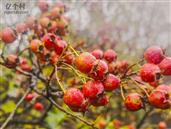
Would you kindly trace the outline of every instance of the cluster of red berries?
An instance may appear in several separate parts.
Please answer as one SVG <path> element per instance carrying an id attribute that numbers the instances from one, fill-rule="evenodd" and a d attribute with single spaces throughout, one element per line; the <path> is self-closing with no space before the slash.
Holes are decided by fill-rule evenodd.
<path id="1" fill-rule="evenodd" d="M 38 3 L 38 5 L 41 11 L 43 12 L 38 21 L 33 16 L 29 16 L 25 21 L 26 22 L 19 23 L 14 27 L 16 28 L 7 27 L 3 29 L 0 33 L 0 38 L 4 43 L 8 44 L 13 42 L 17 39 L 17 35 L 20 34 L 24 34 L 29 30 L 33 31 L 34 33 L 33 37 L 41 38 L 43 35 L 49 32 L 50 33 L 54 33 L 58 35 L 63 36 L 68 32 L 67 28 L 69 20 L 64 16 L 62 15 L 65 11 L 65 7 L 63 3 L 59 3 L 59 2 L 55 5 L 53 7 L 49 12 L 47 12 L 49 7 L 48 8 L 48 4 L 46 0 L 39 0 Z"/>
<path id="2" fill-rule="evenodd" d="M 71 88 L 66 90 L 63 97 L 65 104 L 67 104 L 72 111 L 79 112 L 84 112 L 88 109 L 90 105 L 97 106 L 105 106 L 109 101 L 109 97 L 107 96 L 107 92 L 111 92 L 116 89 L 119 88 L 121 83 L 124 76 L 119 76 L 125 74 L 129 70 L 129 63 L 126 61 L 117 61 L 117 54 L 113 49 L 109 49 L 104 52 L 99 49 L 97 49 L 91 52 L 83 52 L 79 54 L 74 50 L 70 51 L 68 48 L 70 45 L 64 40 L 63 36 L 65 36 L 68 31 L 68 19 L 62 15 L 65 11 L 65 7 L 61 2 L 56 5 L 49 11 L 49 6 L 46 0 L 41 0 L 37 2 L 40 9 L 43 12 L 38 21 L 30 15 L 24 23 L 20 23 L 16 25 L 15 29 L 13 29 L 8 27 L 2 30 L 0 37 L 3 42 L 7 44 L 14 42 L 17 38 L 17 34 L 26 32 L 30 29 L 33 35 L 30 36 L 29 41 L 29 49 L 34 53 L 41 64 L 48 64 L 60 66 L 58 65 L 58 62 L 66 63 L 72 66 L 80 71 L 82 75 L 88 76 L 89 79 L 84 83 L 80 89 L 76 88 Z M 153 106 L 157 108 L 166 109 L 171 108 L 171 86 L 165 84 L 161 84 L 160 81 L 162 76 L 171 76 L 171 57 L 166 57 L 166 56 L 161 48 L 155 46 L 147 49 L 144 53 L 144 58 L 147 62 L 140 69 L 138 75 L 144 83 L 144 85 L 150 85 L 155 88 L 152 90 L 148 91 L 149 95 L 145 96 L 135 92 L 134 93 L 130 93 L 124 98 L 124 102 L 125 106 L 128 110 L 135 111 L 143 108 L 145 103 L 148 103 Z M 13 68 L 20 67 L 23 71 L 31 72 L 33 68 L 30 66 L 28 61 L 24 58 L 20 58 L 16 55 L 10 54 L 5 60 L 5 65 L 9 68 Z M 44 109 L 43 108 L 40 103 L 36 103 L 34 107 L 38 110 Z M 32 101 L 33 96 L 29 94 L 26 98 L 27 101 Z M 145 100 L 147 96 L 147 101 Z"/>
<path id="3" fill-rule="evenodd" d="M 6 67 L 10 68 L 14 68 L 18 67 L 22 69 L 24 71 L 28 71 L 28 72 L 32 71 L 32 68 L 30 64 L 29 66 L 29 63 L 26 58 L 19 58 L 17 55 L 11 54 L 7 56 L 5 60 L 5 63 Z"/>
<path id="4" fill-rule="evenodd" d="M 84 84 L 83 85 L 81 90 L 76 88 L 71 88 L 66 91 L 64 95 L 64 102 L 69 106 L 71 110 L 78 112 L 85 112 L 88 108 L 90 105 L 97 106 L 104 106 L 109 102 L 109 98 L 105 93 L 105 92 L 109 92 L 114 90 L 118 88 L 120 84 L 120 78 L 116 76 L 113 74 L 109 73 L 108 68 L 108 64 L 106 63 L 110 63 L 116 61 L 117 57 L 117 56 L 116 52 L 110 49 L 103 53 L 103 51 L 99 50 L 94 50 L 94 51 L 90 53 L 88 52 L 84 52 L 77 56 L 74 62 L 76 67 L 78 70 L 92 78 L 92 79 L 88 81 Z"/>
<path id="5" fill-rule="evenodd" d="M 171 108 L 171 86 L 165 84 L 161 84 L 159 83 L 162 75 L 165 76 L 171 76 L 171 57 L 167 57 L 165 56 L 163 51 L 160 47 L 154 46 L 149 48 L 144 52 L 144 57 L 147 62 L 142 66 L 140 70 L 139 75 L 142 81 L 145 82 L 144 85 L 148 85 L 149 84 L 153 86 L 154 88 L 150 93 L 148 97 L 148 103 L 157 108 L 166 109 L 167 109 Z M 142 108 L 143 108 L 144 104 L 143 100 L 144 98 L 143 96 L 137 93 L 132 93 L 127 96 L 126 97 L 125 102 L 125 106 L 130 110 L 138 110 Z"/>
<path id="6" fill-rule="evenodd" d="M 34 105 L 34 109 L 38 111 L 40 111 L 44 109 L 44 107 L 42 103 L 40 102 L 35 102 Z M 27 94 L 27 96 L 25 98 L 25 99 L 27 102 L 31 102 L 35 97 L 36 99 L 36 95 L 32 93 L 31 93 Z"/>
<path id="7" fill-rule="evenodd" d="M 171 76 L 171 57 L 166 57 L 163 51 L 160 47 L 154 46 L 149 48 L 144 52 L 144 57 L 147 62 L 147 63 L 142 66 L 140 70 L 140 76 L 143 81 L 153 85 L 151 86 L 155 87 L 153 91 L 152 90 L 148 98 L 150 104 L 157 108 L 168 109 L 166 108 L 171 108 L 171 87 L 168 85 L 159 83 L 161 76 Z M 154 85 L 155 84 L 157 85 Z"/>
<path id="8" fill-rule="evenodd" d="M 52 33 L 48 33 L 44 35 L 41 40 L 35 39 L 33 39 L 30 43 L 30 49 L 35 53 L 38 58 L 39 61 L 44 64 L 47 62 L 50 62 L 51 64 L 55 64 L 57 63 L 60 56 L 64 50 L 67 46 L 67 43 L 58 36 Z M 69 63 L 69 64 L 73 62 L 74 56 L 71 52 L 67 51 L 66 53 L 65 51 L 65 55 L 63 60 L 67 63 Z"/>

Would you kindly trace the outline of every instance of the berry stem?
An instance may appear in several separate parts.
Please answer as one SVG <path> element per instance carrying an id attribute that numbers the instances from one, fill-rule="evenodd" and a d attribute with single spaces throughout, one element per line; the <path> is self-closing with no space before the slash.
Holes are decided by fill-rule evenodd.
<path id="1" fill-rule="evenodd" d="M 58 71 L 57 73 L 58 69 L 56 64 L 55 66 L 54 64 L 55 70 L 56 79 L 62 91 L 65 93 L 65 91 L 64 87 L 61 83 L 58 76 Z"/>
<path id="2" fill-rule="evenodd" d="M 123 85 L 120 85 L 120 89 L 122 98 L 124 101 L 125 99 L 123 88 Z"/>
<path id="3" fill-rule="evenodd" d="M 79 56 L 78 52 L 69 44 L 70 45 L 68 45 L 70 49 L 74 52 L 76 56 Z"/>
<path id="4" fill-rule="evenodd" d="M 138 83 L 134 80 L 135 79 L 130 78 L 134 84 L 136 84 L 143 92 L 144 90 L 144 94 L 145 93 L 148 98 L 149 96 L 149 95 L 147 91 L 144 89 L 146 88 L 144 88 Z"/>

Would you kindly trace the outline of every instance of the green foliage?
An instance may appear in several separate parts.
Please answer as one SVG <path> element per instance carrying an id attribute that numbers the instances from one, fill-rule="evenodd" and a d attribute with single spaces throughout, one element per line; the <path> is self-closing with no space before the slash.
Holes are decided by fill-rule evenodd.
<path id="1" fill-rule="evenodd" d="M 61 124 L 66 118 L 66 114 L 56 109 L 54 109 L 54 111 L 49 112 L 47 118 L 45 120 L 51 129 L 59 129 Z"/>

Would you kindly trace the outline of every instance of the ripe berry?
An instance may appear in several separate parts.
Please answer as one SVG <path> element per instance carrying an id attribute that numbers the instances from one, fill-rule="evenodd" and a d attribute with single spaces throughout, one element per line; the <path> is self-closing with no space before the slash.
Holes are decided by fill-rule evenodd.
<path id="1" fill-rule="evenodd" d="M 150 104 L 157 108 L 160 108 L 165 109 L 170 107 L 169 104 L 168 100 L 166 99 L 168 99 L 168 95 L 165 91 L 161 90 L 156 90 L 152 91 L 152 92 L 149 97 L 148 99 Z"/>
<path id="2" fill-rule="evenodd" d="M 31 16 L 29 16 L 26 20 L 25 22 L 28 28 L 31 28 L 29 29 L 33 28 L 35 22 L 35 18 Z"/>
<path id="3" fill-rule="evenodd" d="M 29 93 L 25 98 L 26 101 L 30 102 L 34 97 L 35 96 L 31 93 Z"/>
<path id="4" fill-rule="evenodd" d="M 160 121 L 158 125 L 158 129 L 167 129 L 167 125 L 165 121 Z"/>
<path id="5" fill-rule="evenodd" d="M 27 25 L 24 23 L 20 23 L 16 25 L 16 31 L 19 33 L 25 33 L 27 30 Z"/>
<path id="6" fill-rule="evenodd" d="M 53 51 L 50 53 L 50 60 L 51 64 L 56 64 L 57 63 L 59 59 L 59 55 L 55 54 L 57 53 Z"/>
<path id="7" fill-rule="evenodd" d="M 168 99 L 170 99 L 170 102 L 171 102 L 171 86 L 168 85 L 165 85 L 165 84 L 159 85 L 156 89 L 156 90 L 161 90 L 161 91 L 164 91 L 168 95 L 169 98 Z M 170 104 L 171 104 L 171 103 Z"/>
<path id="8" fill-rule="evenodd" d="M 60 55 L 60 53 L 61 55 L 63 51 L 67 45 L 67 43 L 63 40 L 56 40 L 58 41 L 54 43 L 56 43 L 55 46 L 55 52 Z"/>
<path id="9" fill-rule="evenodd" d="M 100 80 L 104 78 L 105 75 L 108 71 L 108 66 L 106 62 L 102 60 L 96 60 L 94 63 L 91 73 L 91 75 L 90 76 L 96 80 Z"/>
<path id="10" fill-rule="evenodd" d="M 97 49 L 93 51 L 90 53 L 94 56 L 95 56 L 96 59 L 102 59 L 103 57 L 103 51 L 99 49 Z"/>
<path id="11" fill-rule="evenodd" d="M 56 32 L 58 28 L 57 27 L 57 23 L 55 21 L 51 21 L 48 26 L 47 31 L 50 33 L 55 33 Z"/>
<path id="12" fill-rule="evenodd" d="M 89 80 L 91 81 L 86 82 L 83 86 L 82 91 L 85 97 L 93 98 L 97 98 L 98 96 L 104 92 L 104 88 L 102 83 L 99 81 Z"/>
<path id="13" fill-rule="evenodd" d="M 119 73 L 126 73 L 124 72 L 128 69 L 129 65 L 128 61 L 124 60 L 122 61 L 120 61 L 117 65 L 117 69 Z"/>
<path id="14" fill-rule="evenodd" d="M 68 51 L 68 52 L 65 53 L 64 58 L 64 62 L 68 64 L 72 64 L 74 62 L 75 58 L 75 57 L 72 53 Z"/>
<path id="15" fill-rule="evenodd" d="M 2 40 L 3 42 L 9 44 L 7 43 L 11 43 L 15 41 L 17 36 L 15 32 L 12 28 L 8 27 L 7 27 L 3 29 L 2 32 Z"/>
<path id="16" fill-rule="evenodd" d="M 95 106 L 106 106 L 104 105 L 108 104 L 109 100 L 109 97 L 105 95 L 101 96 L 97 97 L 99 98 L 92 99 L 90 100 L 92 105 Z"/>
<path id="17" fill-rule="evenodd" d="M 154 87 L 154 88 L 158 86 L 159 85 L 159 81 L 157 80 L 158 81 L 150 82 L 149 81 L 150 86 Z"/>
<path id="18" fill-rule="evenodd" d="M 41 11 L 44 12 L 48 11 L 48 6 L 49 8 L 47 1 L 45 0 L 39 0 L 38 2 L 38 6 Z"/>
<path id="19" fill-rule="evenodd" d="M 66 105 L 70 106 L 71 107 L 79 107 L 84 103 L 85 99 L 83 94 L 79 89 L 73 88 L 69 88 L 71 89 L 68 89 L 65 93 L 63 98 Z"/>
<path id="20" fill-rule="evenodd" d="M 32 67 L 30 66 L 25 58 L 21 58 L 20 61 L 19 67 L 24 71 L 28 71 L 28 72 L 32 70 Z"/>
<path id="21" fill-rule="evenodd" d="M 60 17 L 61 11 L 59 7 L 54 7 L 50 12 L 50 18 L 53 19 Z"/>
<path id="22" fill-rule="evenodd" d="M 42 37 L 43 36 L 45 32 L 42 26 L 38 23 L 37 23 L 35 24 L 34 24 L 33 28 L 35 35 L 39 36 L 37 37 Z"/>
<path id="23" fill-rule="evenodd" d="M 159 65 L 160 68 L 163 75 L 166 75 L 171 76 L 171 57 L 167 57 L 163 59 Z"/>
<path id="24" fill-rule="evenodd" d="M 158 66 L 154 64 L 146 63 L 148 64 L 145 64 L 141 67 L 140 72 L 141 79 L 146 82 L 153 82 L 160 79 L 160 70 Z"/>
<path id="25" fill-rule="evenodd" d="M 117 129 L 119 129 L 121 127 L 122 123 L 120 120 L 116 119 L 115 118 L 112 122 L 113 126 Z"/>
<path id="26" fill-rule="evenodd" d="M 106 125 L 107 127 L 107 122 L 103 119 L 101 119 L 97 124 L 98 129 L 105 129 Z"/>
<path id="27" fill-rule="evenodd" d="M 114 75 L 112 74 L 108 74 L 106 78 L 103 83 L 105 91 L 111 91 L 118 88 L 120 84 L 120 79 Z"/>
<path id="28" fill-rule="evenodd" d="M 108 63 L 108 69 L 110 73 L 115 73 L 117 70 L 117 64 L 114 62 L 110 62 L 112 63 Z"/>
<path id="29" fill-rule="evenodd" d="M 39 52 L 42 48 L 43 46 L 42 42 L 40 40 L 36 39 L 35 39 L 31 41 L 29 45 L 30 49 L 35 53 Z"/>
<path id="30" fill-rule="evenodd" d="M 75 112 L 83 112 L 84 114 L 85 110 L 86 112 L 89 106 L 89 102 L 87 102 L 89 101 L 85 102 L 81 105 L 79 107 L 75 107 L 69 106 L 70 109 Z"/>
<path id="31" fill-rule="evenodd" d="M 87 52 L 85 52 L 81 53 L 77 58 L 76 56 L 75 63 L 75 64 L 78 69 L 79 70 L 84 73 L 89 73 L 93 67 L 94 62 L 96 61 L 95 57 L 91 54 Z"/>
<path id="32" fill-rule="evenodd" d="M 56 46 L 56 44 L 60 38 L 55 35 L 51 33 L 47 33 L 47 34 L 43 36 L 42 41 L 43 41 L 46 48 L 51 51 L 52 50 L 54 50 Z"/>
<path id="33" fill-rule="evenodd" d="M 11 54 L 9 56 L 8 54 L 6 61 L 6 65 L 8 68 L 12 68 L 16 67 L 19 62 L 19 57 L 18 59 L 17 55 Z"/>
<path id="34" fill-rule="evenodd" d="M 49 23 L 50 23 L 50 19 L 47 17 L 44 17 L 40 18 L 39 22 L 41 26 L 45 28 L 48 27 Z"/>
<path id="35" fill-rule="evenodd" d="M 110 63 L 111 62 L 116 60 L 117 59 L 117 55 L 116 52 L 111 49 L 108 49 L 104 54 L 104 59 Z"/>
<path id="36" fill-rule="evenodd" d="M 164 55 L 163 51 L 160 47 L 156 46 L 152 46 L 154 47 L 151 47 L 147 49 L 146 50 L 144 53 L 144 57 L 148 63 L 158 64 L 164 59 Z"/>
<path id="37" fill-rule="evenodd" d="M 136 111 L 142 108 L 143 106 L 143 104 L 141 96 L 137 93 L 130 93 L 130 94 L 126 96 L 125 101 L 125 105 L 128 110 L 132 111 Z"/>
<path id="38" fill-rule="evenodd" d="M 38 111 L 44 110 L 42 109 L 44 108 L 42 104 L 43 103 L 38 102 L 37 101 L 34 105 L 34 109 Z"/>

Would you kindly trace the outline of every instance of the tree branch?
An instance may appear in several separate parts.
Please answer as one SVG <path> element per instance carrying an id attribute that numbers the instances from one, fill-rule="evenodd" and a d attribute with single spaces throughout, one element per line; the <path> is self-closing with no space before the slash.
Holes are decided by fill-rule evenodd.
<path id="1" fill-rule="evenodd" d="M 11 113 L 4 123 L 2 125 L 0 128 L 0 129 L 4 129 L 7 125 L 9 122 L 13 117 L 18 108 L 23 101 L 26 96 L 31 90 L 32 89 L 28 89 L 23 96 L 18 102 L 16 105 L 16 106 L 13 111 L 12 113 L 11 111 Z"/>

